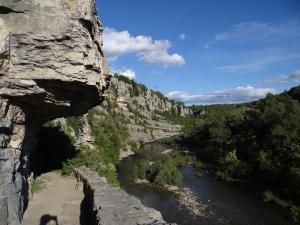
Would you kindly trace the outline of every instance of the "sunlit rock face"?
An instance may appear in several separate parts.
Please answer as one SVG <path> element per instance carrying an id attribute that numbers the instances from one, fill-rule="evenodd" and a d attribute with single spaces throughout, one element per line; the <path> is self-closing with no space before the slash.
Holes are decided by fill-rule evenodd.
<path id="1" fill-rule="evenodd" d="M 44 122 L 57 117 L 85 114 L 91 107 L 99 104 L 103 99 L 103 93 L 109 84 L 110 74 L 106 66 L 102 50 L 102 26 L 97 16 L 95 0 L 0 0 L 0 225 L 12 225 L 19 224 L 27 204 L 28 188 L 28 178 L 30 174 L 30 168 L 29 163 L 31 150 L 34 148 L 36 131 L 39 126 Z"/>

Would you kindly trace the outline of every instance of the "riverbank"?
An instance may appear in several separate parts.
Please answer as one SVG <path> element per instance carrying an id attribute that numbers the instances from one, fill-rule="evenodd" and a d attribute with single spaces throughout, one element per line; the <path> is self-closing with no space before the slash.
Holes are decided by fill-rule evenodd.
<path id="1" fill-rule="evenodd" d="M 205 204 L 201 202 L 197 196 L 190 188 L 186 187 L 179 187 L 172 185 L 163 185 L 163 186 L 151 184 L 148 180 L 144 179 L 139 179 L 135 180 L 136 185 L 137 184 L 141 184 L 148 185 L 154 188 L 159 188 L 164 189 L 171 192 L 175 195 L 178 202 L 178 206 L 180 210 L 181 207 L 189 211 L 191 216 L 195 217 L 200 216 L 205 216 L 205 212 L 207 208 Z"/>
<path id="2" fill-rule="evenodd" d="M 197 170 L 189 165 L 181 167 L 180 171 L 183 178 L 182 183 L 182 187 L 178 189 L 171 186 L 167 188 L 160 188 L 154 185 L 145 184 L 145 181 L 135 182 L 128 176 L 132 173 L 133 166 L 146 159 L 149 161 L 156 162 L 166 156 L 162 154 L 166 149 L 170 149 L 169 145 L 158 143 L 152 143 L 144 146 L 138 153 L 123 160 L 118 167 L 118 175 L 121 187 L 128 193 L 139 198 L 144 205 L 159 210 L 162 214 L 163 218 L 169 222 L 175 222 L 182 225 L 230 225 L 234 224 L 245 225 L 292 225 L 293 223 L 286 218 L 284 212 L 279 208 L 271 204 L 265 203 L 260 200 L 246 191 L 228 183 L 219 181 L 211 173 L 203 173 L 202 176 L 197 175 Z"/>

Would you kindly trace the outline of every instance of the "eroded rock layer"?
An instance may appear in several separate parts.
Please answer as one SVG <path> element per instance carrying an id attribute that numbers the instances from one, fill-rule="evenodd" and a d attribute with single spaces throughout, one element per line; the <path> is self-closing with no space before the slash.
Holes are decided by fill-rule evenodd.
<path id="1" fill-rule="evenodd" d="M 27 204 L 28 188 L 28 178 L 30 174 L 30 157 L 35 141 L 35 134 L 41 124 L 46 121 L 58 117 L 85 114 L 87 110 L 101 102 L 103 94 L 109 83 L 110 75 L 106 67 L 105 61 L 102 50 L 102 26 L 97 16 L 95 0 L 0 0 L 0 146 L 0 225 L 12 225 L 19 224 Z"/>

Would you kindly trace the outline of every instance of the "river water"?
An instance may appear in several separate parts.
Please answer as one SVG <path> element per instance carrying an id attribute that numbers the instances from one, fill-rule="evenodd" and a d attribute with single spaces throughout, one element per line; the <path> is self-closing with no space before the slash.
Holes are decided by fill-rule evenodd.
<path id="1" fill-rule="evenodd" d="M 233 185 L 216 180 L 211 174 L 205 173 L 201 176 L 197 175 L 195 170 L 191 166 L 187 166 L 181 169 L 183 177 L 183 186 L 192 190 L 197 197 L 199 202 L 204 205 L 200 216 L 195 217 L 182 205 L 178 202 L 173 192 L 150 186 L 146 184 L 136 184 L 127 178 L 134 164 L 139 160 L 147 158 L 153 161 L 159 160 L 163 155 L 162 153 L 169 147 L 160 143 L 153 143 L 151 144 L 146 144 L 141 151 L 137 154 L 124 159 L 118 167 L 119 178 L 121 186 L 126 192 L 139 198 L 144 205 L 159 210 L 162 214 L 163 218 L 168 222 L 173 222 L 182 225 L 288 225 L 293 223 L 289 222 L 280 208 L 263 202 L 253 195 Z"/>

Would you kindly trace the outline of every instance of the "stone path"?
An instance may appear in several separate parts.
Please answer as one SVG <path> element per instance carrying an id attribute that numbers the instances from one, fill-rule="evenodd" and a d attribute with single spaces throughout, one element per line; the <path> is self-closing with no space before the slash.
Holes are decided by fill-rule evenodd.
<path id="1" fill-rule="evenodd" d="M 55 172 L 51 172 L 42 175 L 42 180 L 45 180 L 44 184 L 44 188 L 39 192 L 34 194 L 33 198 L 30 200 L 29 205 L 25 213 L 22 225 L 80 225 L 80 209 L 81 203 L 84 197 L 81 186 L 79 187 L 76 186 L 76 180 L 72 177 L 64 177 Z"/>

